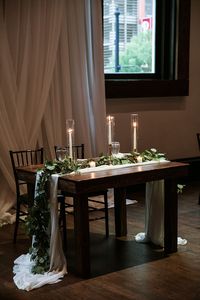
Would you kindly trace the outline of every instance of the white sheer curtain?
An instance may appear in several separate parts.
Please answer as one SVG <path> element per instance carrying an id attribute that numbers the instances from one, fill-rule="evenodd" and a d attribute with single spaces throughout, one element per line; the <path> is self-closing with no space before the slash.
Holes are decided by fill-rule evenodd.
<path id="1" fill-rule="evenodd" d="M 70 71 L 72 78 L 76 78 L 76 80 L 71 81 L 71 90 L 73 102 L 72 106 L 73 110 L 73 114 L 77 123 L 77 128 L 81 129 L 77 133 L 77 138 L 80 140 L 83 135 L 87 142 L 87 155 L 98 155 L 101 151 L 105 150 L 105 116 L 104 85 L 103 66 L 102 26 L 101 11 L 101 1 L 91 1 L 71 0 L 67 12 L 68 30 L 69 44 L 71 45 L 69 54 L 70 60 Z M 76 32 L 76 37 L 75 39 L 74 32 Z M 96 121 L 100 118 L 101 121 Z"/>
<path id="2" fill-rule="evenodd" d="M 54 144 L 66 143 L 65 132 L 65 122 L 66 118 L 75 118 L 75 137 L 76 143 L 85 143 L 86 157 L 95 156 L 102 152 L 106 152 L 106 134 L 105 121 L 106 115 L 103 64 L 102 24 L 101 9 L 101 1 L 85 0 L 68 0 L 66 3 L 66 13 L 62 25 L 56 65 L 54 71 L 54 76 L 50 91 L 50 105 L 47 106 L 44 116 L 44 122 L 42 127 L 43 138 L 48 144 L 49 149 L 53 150 Z M 51 155 L 55 155 L 52 151 Z"/>
<path id="3" fill-rule="evenodd" d="M 8 153 L 9 149 L 33 148 L 38 144 L 43 145 L 48 156 L 53 157 L 54 144 L 66 144 L 65 133 L 65 118 L 74 118 L 76 126 L 75 131 L 76 142 L 85 144 L 87 156 L 97 155 L 106 149 L 105 119 L 105 107 L 102 42 L 101 9 L 101 0 L 94 1 L 90 0 L 15 0 L 0 0 L 0 42 L 1 46 L 0 55 L 0 130 L 1 137 L 0 150 L 0 217 L 15 203 L 14 190 L 14 182 Z"/>

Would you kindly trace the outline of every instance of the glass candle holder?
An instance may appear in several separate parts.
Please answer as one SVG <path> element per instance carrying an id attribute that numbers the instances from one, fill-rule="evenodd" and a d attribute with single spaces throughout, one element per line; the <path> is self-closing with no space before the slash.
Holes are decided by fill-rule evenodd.
<path id="1" fill-rule="evenodd" d="M 111 147 L 111 152 L 113 156 L 118 155 L 120 151 L 120 143 L 118 142 L 113 142 L 111 143 L 112 149 Z"/>
<path id="2" fill-rule="evenodd" d="M 131 135 L 132 139 L 131 137 L 132 143 L 132 150 L 133 152 L 137 152 L 138 150 L 138 114 L 131 114 Z"/>
<path id="3" fill-rule="evenodd" d="M 67 144 L 69 148 L 69 158 L 73 159 L 73 152 L 74 136 L 74 127 L 75 123 L 73 119 L 67 119 L 66 122 L 66 130 L 67 140 Z"/>
<path id="4" fill-rule="evenodd" d="M 115 120 L 114 116 L 108 115 L 107 118 L 107 131 L 108 141 L 108 145 L 111 145 L 112 141 L 114 141 L 114 134 Z"/>
<path id="5" fill-rule="evenodd" d="M 62 161 L 66 158 L 68 151 L 69 150 L 65 147 L 57 147 L 56 150 L 56 156 L 57 160 Z"/>

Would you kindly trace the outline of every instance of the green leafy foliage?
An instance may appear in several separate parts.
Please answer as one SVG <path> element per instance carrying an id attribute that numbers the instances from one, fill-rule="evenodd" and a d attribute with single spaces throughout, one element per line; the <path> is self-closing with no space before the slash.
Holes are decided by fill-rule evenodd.
<path id="1" fill-rule="evenodd" d="M 120 58 L 121 72 L 145 73 L 153 71 L 152 70 L 152 40 L 151 42 L 152 33 L 150 30 L 146 30 L 148 31 L 141 32 L 136 36 L 133 37 L 131 41 L 127 46 L 125 51 L 120 53 Z M 128 68 L 125 66 L 129 66 Z"/>
<path id="2" fill-rule="evenodd" d="M 178 194 L 182 194 L 183 190 L 185 186 L 186 185 L 178 184 L 177 185 L 177 190 Z"/>
<path id="3" fill-rule="evenodd" d="M 127 44 L 125 50 L 120 52 L 119 55 L 119 63 L 121 67 L 120 71 L 118 72 L 129 73 L 148 73 L 152 72 L 152 31 L 150 30 L 146 30 L 148 31 L 143 31 L 132 37 L 131 41 Z M 107 67 L 108 67 L 112 70 L 113 69 L 114 72 L 115 58 L 114 54 L 113 54 Z"/>
<path id="4" fill-rule="evenodd" d="M 142 157 L 142 161 L 145 161 L 143 162 L 147 161 L 156 160 L 160 161 L 161 160 L 165 160 L 166 158 L 164 153 L 161 153 L 156 150 L 158 149 L 152 148 L 147 150 L 146 150 L 139 155 Z"/>
<path id="5" fill-rule="evenodd" d="M 49 254 L 50 240 L 50 218 L 49 195 L 48 191 L 49 189 L 49 180 L 51 175 L 57 173 L 69 173 L 78 169 L 77 163 L 68 158 L 67 158 L 61 162 L 59 161 L 47 161 L 42 169 L 39 170 L 40 172 L 39 180 L 38 180 L 36 188 L 36 195 L 34 199 L 34 205 L 29 209 L 29 213 L 26 222 L 26 226 L 28 234 L 33 238 L 32 247 L 28 250 L 31 255 L 31 259 L 34 261 L 34 265 L 32 269 L 32 273 L 43 273 L 49 270 L 50 260 Z"/>

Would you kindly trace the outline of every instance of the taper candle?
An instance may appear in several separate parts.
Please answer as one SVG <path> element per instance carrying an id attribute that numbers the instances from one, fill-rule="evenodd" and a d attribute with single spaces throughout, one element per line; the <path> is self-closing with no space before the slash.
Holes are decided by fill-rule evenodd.
<path id="1" fill-rule="evenodd" d="M 70 129 L 68 130 L 69 140 L 69 157 L 72 158 L 73 157 L 72 142 L 72 129 Z"/>
<path id="2" fill-rule="evenodd" d="M 131 117 L 131 121 L 132 137 L 132 151 L 137 152 L 138 148 L 137 150 L 138 146 L 137 144 L 138 134 L 138 114 L 132 114 Z"/>
<path id="3" fill-rule="evenodd" d="M 73 158 L 73 142 L 74 126 L 74 120 L 72 119 L 67 119 L 66 121 L 66 125 L 67 141 L 69 149 L 69 156 L 72 160 Z"/>
<path id="4" fill-rule="evenodd" d="M 114 116 L 109 116 L 111 115 L 107 116 L 107 122 L 108 138 L 108 143 L 110 146 L 113 140 L 114 134 L 114 124 L 115 126 L 114 120 Z"/>

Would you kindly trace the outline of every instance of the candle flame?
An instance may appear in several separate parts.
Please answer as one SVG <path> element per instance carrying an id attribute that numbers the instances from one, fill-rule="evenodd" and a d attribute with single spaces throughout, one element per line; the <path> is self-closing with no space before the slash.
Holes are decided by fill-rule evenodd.
<path id="1" fill-rule="evenodd" d="M 133 121 L 133 127 L 136 128 L 137 126 L 137 122 Z"/>
<path id="2" fill-rule="evenodd" d="M 114 121 L 114 116 L 109 115 L 108 114 L 107 119 L 109 122 Z"/>

